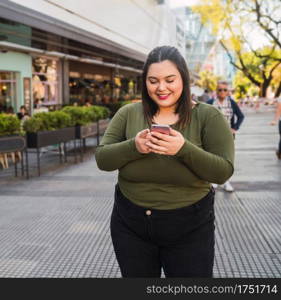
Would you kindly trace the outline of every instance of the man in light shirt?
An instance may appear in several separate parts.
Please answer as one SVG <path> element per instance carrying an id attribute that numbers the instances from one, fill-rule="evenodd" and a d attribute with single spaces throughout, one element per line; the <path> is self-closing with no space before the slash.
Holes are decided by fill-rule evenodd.
<path id="1" fill-rule="evenodd" d="M 234 137 L 235 139 L 235 135 L 244 119 L 244 115 L 237 104 L 229 95 L 230 91 L 228 85 L 228 83 L 224 81 L 220 81 L 217 85 L 216 93 L 216 97 L 209 100 L 207 103 L 213 105 L 219 109 L 222 113 L 228 122 L 229 124 Z M 228 180 L 224 183 L 223 187 L 225 191 L 232 192 L 234 191 L 234 189 Z M 215 184 L 212 185 L 216 188 L 218 186 Z"/>

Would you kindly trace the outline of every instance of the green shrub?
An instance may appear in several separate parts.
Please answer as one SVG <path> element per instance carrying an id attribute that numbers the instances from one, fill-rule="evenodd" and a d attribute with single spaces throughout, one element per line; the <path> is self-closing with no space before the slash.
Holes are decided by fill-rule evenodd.
<path id="1" fill-rule="evenodd" d="M 64 128 L 66 127 L 70 127 L 75 125 L 70 115 L 65 112 L 61 111 L 55 111 L 49 114 L 51 114 L 51 119 L 50 121 L 53 128 L 58 129 Z"/>
<path id="2" fill-rule="evenodd" d="M 90 123 L 95 122 L 100 119 L 104 119 L 109 117 L 110 113 L 109 108 L 102 106 L 79 107 L 71 106 L 65 106 L 62 110 L 51 112 L 43 112 L 35 114 L 28 120 L 24 121 L 23 125 L 23 129 L 27 132 L 49 131 L 67 127 L 79 125 L 81 126 L 86 125 Z"/>
<path id="3" fill-rule="evenodd" d="M 100 119 L 108 118 L 109 116 L 109 109 L 103 106 L 95 106 L 83 107 L 67 106 L 62 109 L 62 111 L 68 113 L 71 117 L 73 124 L 78 125 L 87 125 L 87 124 L 95 122 Z"/>
<path id="4" fill-rule="evenodd" d="M 52 123 L 52 113 L 50 112 L 39 112 L 41 113 L 36 113 L 32 118 L 41 120 L 42 122 L 42 129 L 39 131 L 48 131 L 55 130 L 55 129 Z"/>
<path id="5" fill-rule="evenodd" d="M 34 132 L 43 131 L 45 130 L 43 122 L 43 120 L 39 118 L 32 117 L 24 121 L 23 126 L 24 131 L 26 132 L 30 132 L 30 133 Z"/>
<path id="6" fill-rule="evenodd" d="M 23 122 L 23 129 L 27 132 L 49 131 L 50 131 L 67 127 L 73 126 L 74 124 L 72 120 L 70 115 L 62 111 L 56 111 L 52 112 L 46 112 L 38 113 L 33 116 L 27 120 Z"/>
<path id="7" fill-rule="evenodd" d="M 67 106 L 63 108 L 62 111 L 70 115 L 72 121 L 74 125 L 85 125 L 92 122 L 91 117 L 88 108 L 89 107 Z"/>
<path id="8" fill-rule="evenodd" d="M 106 107 L 102 106 L 101 108 L 100 106 L 101 112 L 101 119 L 104 119 L 109 118 L 110 114 L 110 110 Z"/>
<path id="9" fill-rule="evenodd" d="M 0 114 L 0 136 L 12 135 L 16 134 L 20 134 L 21 127 L 20 124 L 20 120 L 15 116 L 14 115 Z"/>
<path id="10" fill-rule="evenodd" d="M 107 107 L 103 106 L 99 106 L 96 105 L 89 107 L 92 112 L 96 115 L 96 119 L 95 121 L 102 119 L 105 119 L 109 117 L 110 115 L 110 111 Z"/>

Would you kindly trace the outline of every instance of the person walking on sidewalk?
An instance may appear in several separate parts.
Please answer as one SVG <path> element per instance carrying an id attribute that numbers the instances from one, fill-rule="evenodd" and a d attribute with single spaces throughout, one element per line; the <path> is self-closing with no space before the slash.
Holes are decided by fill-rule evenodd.
<path id="1" fill-rule="evenodd" d="M 110 122 L 95 155 L 98 168 L 105 171 L 119 170 L 118 181 L 115 187 L 115 199 L 110 222 L 111 236 L 116 257 L 123 277 L 160 277 L 162 267 L 166 277 L 212 277 L 214 257 L 214 191 L 211 182 L 223 183 L 233 174 L 234 146 L 233 138 L 226 120 L 217 109 L 204 103 L 192 102 L 190 92 L 190 82 L 189 73 L 184 58 L 175 47 L 164 46 L 153 49 L 149 54 L 143 68 L 142 102 L 128 104 L 119 109 Z M 150 130 L 153 124 L 164 125 L 170 130 L 166 134 Z"/>
<path id="2" fill-rule="evenodd" d="M 216 97 L 209 100 L 207 103 L 213 105 L 220 110 L 226 119 L 230 126 L 234 137 L 244 119 L 244 115 L 235 101 L 229 96 L 229 92 L 228 83 L 225 81 L 219 81 L 217 85 L 216 93 Z M 228 179 L 223 185 L 224 190 L 228 192 L 232 192 L 235 190 Z M 213 185 L 215 189 L 218 186 L 215 182 Z"/>
<path id="3" fill-rule="evenodd" d="M 269 124 L 274 125 L 276 125 L 279 119 L 279 143 L 277 151 L 276 149 L 276 154 L 278 159 L 281 159 L 281 97 L 277 98 L 277 105 L 276 107 L 274 120 Z"/>
<path id="4" fill-rule="evenodd" d="M 200 98 L 202 102 L 206 103 L 210 98 L 209 93 L 207 89 L 205 89 L 203 94 L 202 94 Z"/>

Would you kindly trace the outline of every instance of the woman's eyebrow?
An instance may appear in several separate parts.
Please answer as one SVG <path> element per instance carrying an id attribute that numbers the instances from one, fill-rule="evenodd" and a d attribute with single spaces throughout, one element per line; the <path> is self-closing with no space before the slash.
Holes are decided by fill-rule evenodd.
<path id="1" fill-rule="evenodd" d="M 158 78 L 153 76 L 149 76 L 148 79 L 158 79 Z M 171 74 L 173 75 L 169 75 L 164 78 L 168 78 L 176 76 L 177 75 Z"/>

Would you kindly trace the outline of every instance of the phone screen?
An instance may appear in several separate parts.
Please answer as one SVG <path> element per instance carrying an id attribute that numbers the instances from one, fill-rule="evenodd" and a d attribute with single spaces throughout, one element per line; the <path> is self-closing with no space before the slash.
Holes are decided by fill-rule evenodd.
<path id="1" fill-rule="evenodd" d="M 151 131 L 154 131 L 159 132 L 163 134 L 168 134 L 169 136 L 170 132 L 170 128 L 169 125 L 168 125 L 152 124 L 151 129 Z"/>

